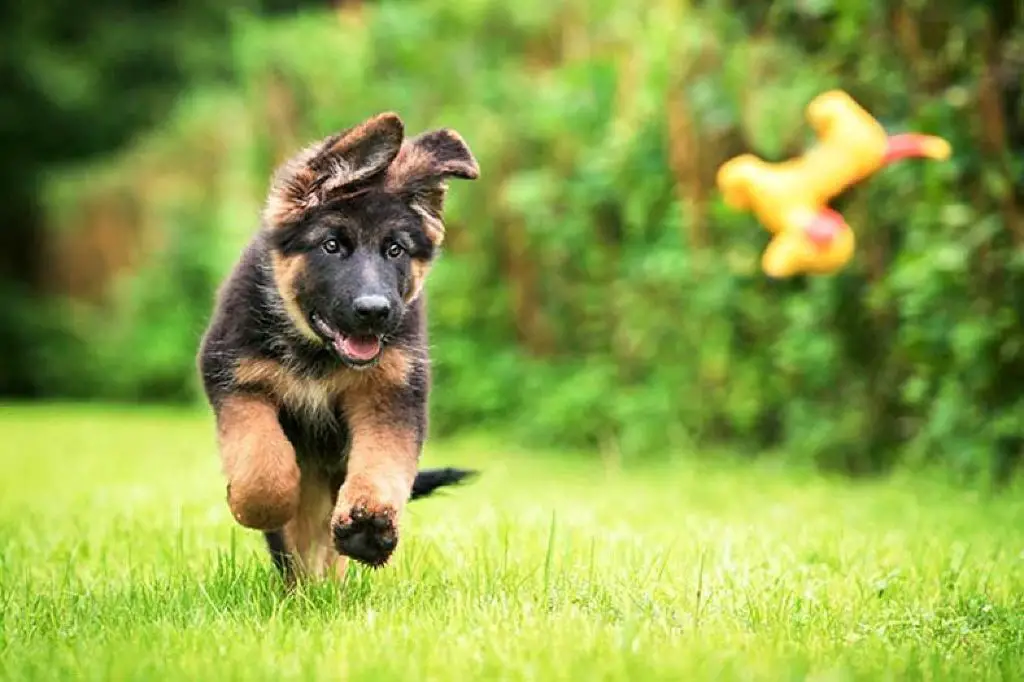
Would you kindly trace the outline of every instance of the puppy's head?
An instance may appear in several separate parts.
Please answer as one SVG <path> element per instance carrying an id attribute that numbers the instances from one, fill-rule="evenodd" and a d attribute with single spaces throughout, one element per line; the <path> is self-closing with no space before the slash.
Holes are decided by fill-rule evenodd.
<path id="1" fill-rule="evenodd" d="M 387 112 L 309 146 L 287 162 L 276 172 L 263 214 L 272 252 L 275 281 L 291 320 L 308 339 L 327 346 L 347 365 L 356 369 L 374 364 L 397 330 L 407 310 L 420 293 L 436 251 L 444 239 L 443 206 L 448 177 L 475 179 L 479 173 L 477 162 L 458 133 L 445 129 L 430 131 L 406 141 L 400 117 Z"/>

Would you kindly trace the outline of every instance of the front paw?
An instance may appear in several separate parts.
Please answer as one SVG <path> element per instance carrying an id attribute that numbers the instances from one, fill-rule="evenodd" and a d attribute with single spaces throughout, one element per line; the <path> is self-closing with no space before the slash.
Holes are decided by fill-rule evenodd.
<path id="1" fill-rule="evenodd" d="M 398 534 L 397 513 L 394 507 L 384 505 L 361 502 L 337 512 L 332 520 L 332 530 L 335 547 L 338 553 L 375 568 L 385 565 L 398 544 Z"/>

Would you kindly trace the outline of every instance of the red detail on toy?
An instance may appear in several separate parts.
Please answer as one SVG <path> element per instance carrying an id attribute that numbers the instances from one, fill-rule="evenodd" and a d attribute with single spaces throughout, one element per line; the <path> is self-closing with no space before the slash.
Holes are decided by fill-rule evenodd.
<path id="1" fill-rule="evenodd" d="M 830 208 L 824 208 L 819 213 L 804 229 L 805 234 L 811 243 L 819 250 L 824 250 L 828 248 L 839 233 L 848 227 L 840 214 Z"/>
<path id="2" fill-rule="evenodd" d="M 940 158 L 944 155 L 943 146 L 944 142 L 936 142 L 936 137 L 914 133 L 888 135 L 886 152 L 883 158 L 883 164 L 888 164 L 908 158 Z"/>

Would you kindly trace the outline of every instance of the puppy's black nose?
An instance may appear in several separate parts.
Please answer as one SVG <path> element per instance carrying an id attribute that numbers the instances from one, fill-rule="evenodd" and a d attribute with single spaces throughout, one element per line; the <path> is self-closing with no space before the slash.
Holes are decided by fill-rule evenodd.
<path id="1" fill-rule="evenodd" d="M 391 307 L 388 299 L 383 296 L 377 295 L 364 295 L 356 298 L 353 303 L 353 308 L 357 317 L 361 322 L 369 324 L 378 324 L 384 322 L 389 316 Z"/>

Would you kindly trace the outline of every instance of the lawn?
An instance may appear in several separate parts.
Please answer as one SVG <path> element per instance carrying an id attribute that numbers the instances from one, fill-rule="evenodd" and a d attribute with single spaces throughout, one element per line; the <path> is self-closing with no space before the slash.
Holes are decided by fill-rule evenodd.
<path id="1" fill-rule="evenodd" d="M 203 413 L 82 407 L 5 407 L 0 408 L 0 677 L 12 680 L 258 680 L 321 679 L 426 680 L 750 680 L 1023 679 L 1024 664 L 1024 501 L 1011 494 L 994 496 L 904 479 L 856 484 L 760 464 L 683 460 L 671 466 L 624 471 L 590 458 L 531 453 L 479 439 L 430 445 L 427 464 L 477 464 L 486 474 L 471 485 L 413 505 L 393 564 L 379 571 L 354 569 L 341 587 L 324 583 L 286 597 L 278 593 L 259 535 L 234 527 L 225 505 L 209 420 Z"/>

